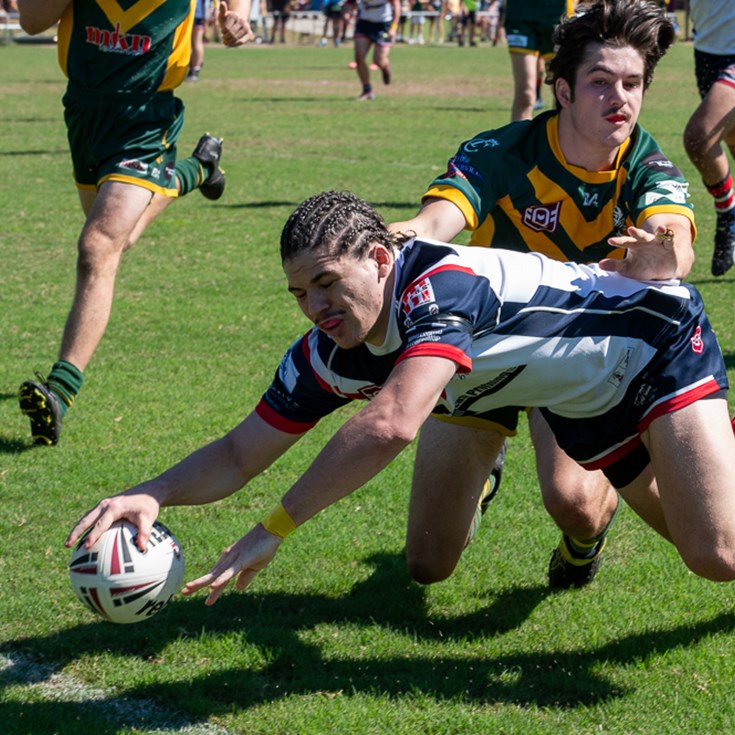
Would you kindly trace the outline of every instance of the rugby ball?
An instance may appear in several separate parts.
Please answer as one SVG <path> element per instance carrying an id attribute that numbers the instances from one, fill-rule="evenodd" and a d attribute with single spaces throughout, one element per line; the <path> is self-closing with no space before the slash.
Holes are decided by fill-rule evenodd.
<path id="1" fill-rule="evenodd" d="M 156 520 L 145 552 L 140 552 L 135 543 L 137 528 L 126 520 L 114 523 L 89 549 L 83 546 L 86 533 L 74 549 L 69 567 L 71 583 L 76 595 L 92 612 L 113 623 L 128 624 L 146 620 L 163 610 L 180 588 L 185 572 L 184 558 L 179 543 L 167 527 Z"/>

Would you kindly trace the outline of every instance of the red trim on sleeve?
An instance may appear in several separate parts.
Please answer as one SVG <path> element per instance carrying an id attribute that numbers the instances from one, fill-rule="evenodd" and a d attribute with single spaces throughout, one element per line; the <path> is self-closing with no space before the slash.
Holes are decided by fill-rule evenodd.
<path id="1" fill-rule="evenodd" d="M 267 423 L 278 430 L 286 433 L 296 435 L 304 433 L 316 425 L 317 422 L 298 422 L 287 419 L 280 415 L 273 409 L 261 398 L 255 409 L 256 414 Z"/>
<path id="2" fill-rule="evenodd" d="M 468 355 L 460 349 L 451 345 L 433 342 L 427 342 L 418 344 L 410 348 L 401 354 L 396 361 L 396 365 L 403 360 L 407 358 L 421 356 L 431 356 L 445 358 L 457 364 L 459 373 L 469 373 L 472 369 L 472 362 Z"/>

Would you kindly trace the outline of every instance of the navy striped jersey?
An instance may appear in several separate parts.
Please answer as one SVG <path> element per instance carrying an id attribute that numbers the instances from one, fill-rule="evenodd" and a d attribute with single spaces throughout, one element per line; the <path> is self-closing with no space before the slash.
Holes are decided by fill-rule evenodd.
<path id="1" fill-rule="evenodd" d="M 521 121 L 482 133 L 463 143 L 449 162 L 447 171 L 432 182 L 424 197 L 436 197 L 450 200 L 463 212 L 467 229 L 474 231 L 469 244 L 500 247 L 525 252 L 541 252 L 557 260 L 585 263 L 596 262 L 606 257 L 623 257 L 624 251 L 609 246 L 606 240 L 632 225 L 638 226 L 654 213 L 682 214 L 693 222 L 693 207 L 688 201 L 688 184 L 676 166 L 665 157 L 652 137 L 637 124 L 631 137 L 622 145 L 614 170 L 591 172 L 567 163 L 558 141 L 558 115 L 549 111 L 529 121 Z"/>
<path id="2" fill-rule="evenodd" d="M 150 96 L 159 91 L 169 91 L 179 86 L 185 77 L 189 63 L 195 0 L 73 0 L 62 17 L 58 35 L 58 58 L 62 70 L 69 80 L 70 92 L 93 94 L 103 102 L 107 93 L 118 98 L 121 93 Z"/>
<path id="3" fill-rule="evenodd" d="M 540 255 L 413 240 L 398 254 L 390 324 L 382 346 L 364 344 L 346 351 L 315 327 L 289 349 L 256 410 L 262 418 L 280 430 L 299 434 L 314 425 L 320 418 L 353 399 L 373 397 L 399 361 L 421 355 L 443 357 L 456 363 L 457 370 L 436 407 L 437 414 L 482 418 L 485 412 L 505 406 L 542 406 L 568 419 L 601 416 L 622 402 L 631 390 L 635 390 L 635 424 L 656 407 L 683 393 L 702 396 L 726 387 L 724 360 L 703 311 L 701 297 L 693 286 L 677 282 L 642 283 L 592 266 L 557 262 Z M 686 361 L 685 367 L 659 366 L 644 388 L 636 383 L 666 350 Z"/>

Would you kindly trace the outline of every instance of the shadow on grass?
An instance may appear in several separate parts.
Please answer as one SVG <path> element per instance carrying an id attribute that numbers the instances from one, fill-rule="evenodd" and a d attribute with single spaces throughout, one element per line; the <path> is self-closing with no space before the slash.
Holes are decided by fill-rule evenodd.
<path id="1" fill-rule="evenodd" d="M 521 626 L 538 604 L 550 593 L 543 587 L 517 587 L 496 595 L 487 607 L 464 616 L 430 616 L 426 614 L 424 589 L 408 579 L 402 554 L 379 554 L 366 560 L 374 566 L 373 575 L 340 598 L 303 594 L 228 594 L 211 609 L 204 606 L 201 599 L 175 601 L 164 614 L 141 626 L 112 626 L 103 622 L 88 624 L 47 637 L 18 639 L 3 644 L 3 650 L 64 666 L 80 656 L 104 652 L 121 657 L 121 667 L 130 657 L 154 661 L 169 643 L 204 636 L 209 640 L 236 632 L 247 646 L 258 646 L 267 664 L 252 669 L 243 667 L 198 672 L 193 668 L 177 680 L 131 687 L 123 693 L 126 700 L 156 700 L 186 711 L 192 723 L 239 709 L 247 709 L 291 695 L 350 692 L 392 697 L 418 694 L 443 701 L 462 699 L 465 703 L 531 705 L 562 710 L 590 706 L 626 696 L 630 691 L 607 678 L 599 669 L 637 664 L 645 659 L 691 645 L 714 634 L 735 629 L 735 613 L 724 613 L 712 619 L 655 632 L 647 631 L 612 640 L 596 648 L 574 651 L 564 649 L 495 654 L 493 638 Z M 368 643 L 353 657 L 326 657 L 319 645 L 303 641 L 301 634 L 321 625 L 378 627 L 406 637 L 406 656 L 370 656 Z M 36 706 L 45 717 L 49 702 L 25 704 L 26 717 L 30 719 Z M 434 643 L 432 653 L 410 654 L 416 643 Z M 462 655 L 457 655 L 457 642 L 475 646 Z M 6 675 L 0 682 L 7 687 L 10 678 Z M 477 642 L 486 655 L 477 655 Z M 60 702 L 59 712 L 70 703 Z"/>

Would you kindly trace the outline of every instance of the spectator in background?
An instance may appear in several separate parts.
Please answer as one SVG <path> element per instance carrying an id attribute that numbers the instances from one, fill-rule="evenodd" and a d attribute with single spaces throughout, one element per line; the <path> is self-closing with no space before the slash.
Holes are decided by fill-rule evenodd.
<path id="1" fill-rule="evenodd" d="M 733 266 L 735 251 L 735 195 L 727 149 L 735 156 L 735 2 L 731 0 L 691 0 L 690 9 L 694 32 L 695 71 L 701 102 L 689 120 L 684 133 L 684 145 L 689 157 L 701 175 L 707 190 L 713 198 L 716 217 L 714 249 L 711 264 L 712 276 L 722 276 Z"/>
<path id="2" fill-rule="evenodd" d="M 328 43 L 328 35 L 331 24 L 333 43 L 335 47 L 339 47 L 342 42 L 344 20 L 345 4 L 344 0 L 324 0 L 322 11 L 324 15 L 324 24 L 322 37 L 317 45 L 324 48 Z"/>
<path id="3" fill-rule="evenodd" d="M 409 38 L 409 43 L 423 45 L 425 41 L 424 35 L 425 17 L 424 13 L 426 12 L 427 8 L 424 0 L 415 0 L 411 6 Z"/>
<path id="4" fill-rule="evenodd" d="M 268 0 L 268 9 L 272 19 L 272 29 L 269 43 L 276 43 L 276 36 L 278 35 L 280 43 L 285 43 L 285 32 L 287 22 L 290 16 L 291 4 L 291 0 Z"/>
<path id="5" fill-rule="evenodd" d="M 465 46 L 465 33 L 467 32 L 469 45 L 473 47 L 477 45 L 475 39 L 477 24 L 477 0 L 462 0 L 460 8 L 460 13 L 458 35 L 458 46 Z"/>
<path id="6" fill-rule="evenodd" d="M 362 85 L 362 91 L 358 99 L 362 101 L 374 100 L 375 96 L 370 80 L 367 58 L 370 48 L 374 46 L 373 62 L 381 72 L 384 84 L 389 85 L 392 79 L 389 52 L 395 39 L 401 12 L 399 0 L 359 0 L 357 18 L 354 37 L 354 50 L 357 73 Z"/>
<path id="7" fill-rule="evenodd" d="M 574 0 L 507 0 L 505 4 L 504 27 L 511 60 L 514 85 L 514 95 L 511 113 L 511 121 L 532 119 L 533 110 L 538 98 L 539 56 L 546 61 L 553 56 L 554 48 L 552 37 L 554 29 L 563 16 L 571 14 L 574 7 Z"/>
<path id="8" fill-rule="evenodd" d="M 195 8 L 194 21 L 192 32 L 192 49 L 189 70 L 186 79 L 189 81 L 198 81 L 204 61 L 204 53 L 205 33 L 209 18 L 209 10 L 210 0 L 196 0 Z"/>

